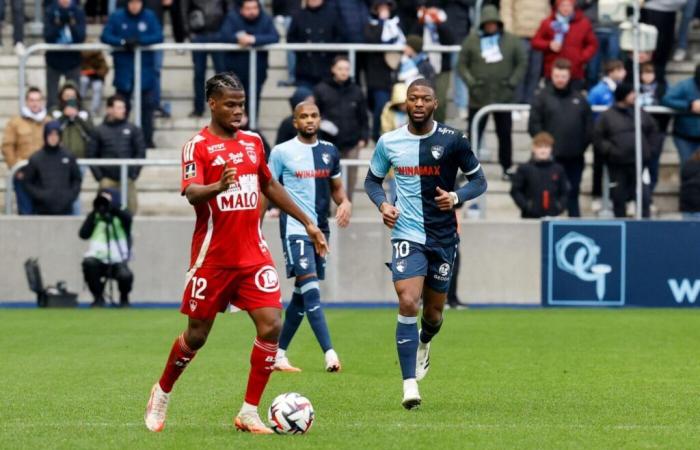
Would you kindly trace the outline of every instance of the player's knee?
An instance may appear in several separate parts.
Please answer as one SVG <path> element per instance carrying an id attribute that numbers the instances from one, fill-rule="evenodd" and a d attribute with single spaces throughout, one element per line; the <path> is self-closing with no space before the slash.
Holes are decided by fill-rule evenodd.
<path id="1" fill-rule="evenodd" d="M 193 350 L 197 350 L 204 346 L 206 342 L 208 337 L 209 331 L 203 328 L 189 328 L 185 334 L 185 340 L 188 347 Z"/>
<path id="2" fill-rule="evenodd" d="M 277 317 L 276 319 L 260 325 L 258 328 L 258 336 L 262 338 L 267 341 L 278 341 L 282 329 L 282 325 L 281 318 Z"/>
<path id="3" fill-rule="evenodd" d="M 408 293 L 400 293 L 399 296 L 399 309 L 401 314 L 405 316 L 410 316 L 414 317 L 417 316 L 419 309 L 419 298 L 415 295 Z"/>
<path id="4" fill-rule="evenodd" d="M 427 321 L 433 324 L 438 323 L 442 320 L 444 305 L 424 305 L 423 312 L 423 318 Z"/>

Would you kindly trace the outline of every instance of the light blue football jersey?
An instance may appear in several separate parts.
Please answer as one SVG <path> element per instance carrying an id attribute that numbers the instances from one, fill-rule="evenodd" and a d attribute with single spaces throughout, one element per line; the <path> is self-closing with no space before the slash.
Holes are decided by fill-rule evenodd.
<path id="1" fill-rule="evenodd" d="M 295 202 L 316 224 L 324 233 L 328 234 L 329 230 L 327 217 L 331 198 L 330 180 L 341 176 L 339 152 L 335 146 L 327 141 L 319 140 L 313 145 L 304 144 L 296 137 L 274 147 L 270 154 L 268 165 L 272 174 L 285 188 Z M 280 218 L 280 230 L 282 239 L 295 235 L 307 235 L 304 226 L 295 219 L 283 213 Z"/>
<path id="2" fill-rule="evenodd" d="M 408 130 L 407 125 L 383 135 L 377 143 L 370 165 L 370 171 L 377 177 L 382 178 L 386 176 L 390 168 L 394 168 L 396 183 L 396 206 L 400 212 L 399 217 L 392 231 L 392 239 L 400 239 L 430 246 L 440 246 L 453 245 L 458 239 L 455 211 L 440 211 L 435 201 L 437 187 L 449 192 L 454 190 L 458 168 L 468 175 L 476 173 L 481 165 L 473 153 L 469 142 L 462 132 L 435 121 L 432 132 L 422 136 L 413 135 Z"/>

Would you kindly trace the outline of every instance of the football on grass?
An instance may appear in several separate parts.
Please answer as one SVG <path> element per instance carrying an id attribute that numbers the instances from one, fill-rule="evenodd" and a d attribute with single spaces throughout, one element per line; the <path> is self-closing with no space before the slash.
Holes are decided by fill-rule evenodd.
<path id="1" fill-rule="evenodd" d="M 315 416 L 313 408 L 310 401 L 305 397 L 297 393 L 285 393 L 276 397 L 273 401 L 268 412 L 268 417 L 272 429 L 279 434 L 304 434 L 310 429 L 314 421 Z"/>

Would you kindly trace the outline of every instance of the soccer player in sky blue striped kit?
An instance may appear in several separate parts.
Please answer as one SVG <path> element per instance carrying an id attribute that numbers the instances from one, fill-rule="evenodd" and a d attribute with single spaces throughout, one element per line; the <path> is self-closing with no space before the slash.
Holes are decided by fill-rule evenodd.
<path id="1" fill-rule="evenodd" d="M 403 379 L 403 406 L 407 409 L 417 408 L 421 402 L 417 382 L 425 376 L 429 367 L 430 342 L 440 329 L 456 251 L 459 242 L 455 206 L 477 197 L 486 191 L 487 183 L 482 169 L 463 133 L 433 120 L 433 113 L 438 103 L 433 85 L 424 78 L 413 82 L 408 88 L 406 105 L 409 121 L 407 125 L 383 135 L 377 143 L 365 182 L 365 188 L 370 198 L 380 210 L 384 224 L 392 230 L 392 276 L 399 302 L 399 312 L 396 333 L 396 343 Z M 387 199 L 381 183 L 392 166 L 394 168 L 396 183 L 396 204 L 391 204 Z M 453 193 L 458 168 L 464 172 L 469 182 Z M 416 325 L 421 297 L 423 302 L 420 333 Z"/>
<path id="2" fill-rule="evenodd" d="M 304 212 L 315 221 L 328 238 L 329 230 L 327 217 L 331 198 L 338 206 L 336 216 L 338 226 L 347 227 L 351 214 L 351 204 L 347 197 L 341 181 L 339 150 L 332 144 L 317 138 L 321 118 L 318 106 L 309 102 L 302 102 L 295 108 L 293 122 L 298 134 L 295 138 L 276 146 L 270 154 L 269 167 L 274 178 L 278 180 Z M 301 371 L 289 363 L 286 351 L 305 314 L 325 355 L 326 371 L 335 372 L 341 369 L 339 358 L 332 345 L 320 299 L 319 281 L 325 278 L 325 258 L 316 253 L 302 225 L 293 218 L 283 214 L 280 218 L 280 231 L 285 255 L 288 278 L 295 277 L 295 290 L 286 312 L 274 369 L 279 371 L 296 372 Z"/>

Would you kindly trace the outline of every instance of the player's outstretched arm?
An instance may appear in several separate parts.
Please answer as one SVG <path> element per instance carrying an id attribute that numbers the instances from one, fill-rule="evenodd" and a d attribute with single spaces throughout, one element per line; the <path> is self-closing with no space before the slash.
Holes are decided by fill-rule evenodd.
<path id="1" fill-rule="evenodd" d="M 235 178 L 237 173 L 237 168 L 228 168 L 228 162 L 226 162 L 221 178 L 218 182 L 207 185 L 191 184 L 185 189 L 184 194 L 191 205 L 196 205 L 208 201 L 228 189 L 231 184 L 235 182 Z"/>
<path id="2" fill-rule="evenodd" d="M 338 178 L 331 179 L 331 196 L 338 207 L 336 213 L 336 220 L 339 227 L 344 228 L 349 225 L 352 211 L 352 205 L 347 196 L 341 180 L 338 176 Z"/>
<path id="3" fill-rule="evenodd" d="M 280 183 L 272 179 L 267 183 L 261 183 L 261 190 L 265 196 L 282 210 L 297 220 L 305 226 L 306 231 L 314 246 L 316 251 L 319 255 L 324 256 L 328 253 L 329 248 L 324 235 L 321 231 L 305 213 L 299 208 Z"/>

